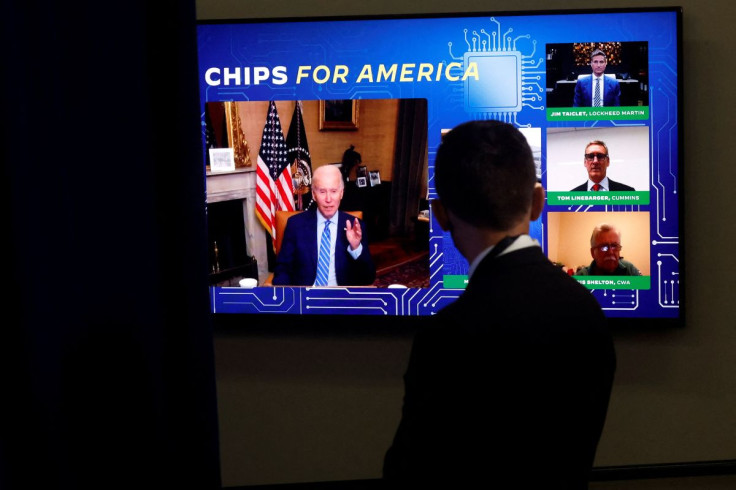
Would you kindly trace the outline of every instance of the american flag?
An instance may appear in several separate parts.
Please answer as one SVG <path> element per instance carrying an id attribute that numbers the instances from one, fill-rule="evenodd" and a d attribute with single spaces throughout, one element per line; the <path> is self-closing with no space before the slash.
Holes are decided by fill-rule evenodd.
<path id="1" fill-rule="evenodd" d="M 287 157 L 286 145 L 275 103 L 271 100 L 258 156 L 256 173 L 257 179 L 256 216 L 271 235 L 272 239 L 276 240 L 275 219 L 275 211 L 280 210 L 294 211 L 293 187 L 289 164 Z"/>

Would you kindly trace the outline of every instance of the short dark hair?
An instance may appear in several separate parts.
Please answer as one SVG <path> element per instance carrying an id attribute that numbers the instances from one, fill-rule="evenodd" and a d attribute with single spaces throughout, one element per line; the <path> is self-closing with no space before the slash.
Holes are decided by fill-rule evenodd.
<path id="1" fill-rule="evenodd" d="M 605 52 L 600 49 L 596 49 L 590 54 L 589 59 L 591 61 L 592 61 L 593 57 L 598 56 L 604 56 L 604 59 L 605 57 L 607 61 L 607 56 Z"/>
<path id="2" fill-rule="evenodd" d="M 533 155 L 526 138 L 520 131 L 510 124 L 493 120 L 466 122 L 454 128 L 444 136 L 436 155 L 434 176 L 436 191 L 444 206 L 463 220 L 473 225 L 502 231 L 510 228 L 519 222 L 530 209 L 535 185 L 537 181 Z"/>

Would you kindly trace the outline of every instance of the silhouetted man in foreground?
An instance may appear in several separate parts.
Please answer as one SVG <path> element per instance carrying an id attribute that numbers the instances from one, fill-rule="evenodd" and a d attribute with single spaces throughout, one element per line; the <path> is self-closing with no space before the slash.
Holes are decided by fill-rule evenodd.
<path id="1" fill-rule="evenodd" d="M 537 489 L 585 488 L 606 415 L 615 367 L 614 347 L 601 308 L 589 291 L 547 260 L 538 243 L 528 235 L 529 224 L 541 215 L 545 193 L 536 180 L 533 156 L 524 136 L 513 126 L 496 121 L 474 121 L 460 125 L 445 135 L 435 158 L 435 181 L 438 197 L 431 205 L 439 226 L 450 232 L 455 246 L 470 263 L 468 287 L 457 300 L 440 311 L 416 335 L 405 379 L 405 395 L 401 421 L 384 463 L 384 480 L 398 485 L 441 484 L 440 488 L 464 488 L 471 483 L 479 488 L 533 488 Z"/>

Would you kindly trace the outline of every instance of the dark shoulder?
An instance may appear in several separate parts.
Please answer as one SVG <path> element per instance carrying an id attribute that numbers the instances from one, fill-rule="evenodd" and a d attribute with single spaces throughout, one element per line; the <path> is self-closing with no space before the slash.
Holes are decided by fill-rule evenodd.
<path id="1" fill-rule="evenodd" d="M 538 248 L 530 248 L 513 252 L 494 259 L 489 263 L 482 262 L 476 271 L 468 288 L 456 307 L 471 309 L 505 319 L 518 319 L 532 323 L 543 322 L 547 320 L 563 320 L 577 318 L 591 315 L 595 318 L 602 318 L 603 314 L 598 302 L 587 289 L 559 268 L 551 263 Z"/>
<path id="2" fill-rule="evenodd" d="M 340 223 L 344 225 L 345 221 L 349 220 L 353 221 L 352 220 L 356 217 L 346 211 L 339 210 L 338 213 L 338 218 L 340 222 Z M 364 220 L 360 220 L 361 224 Z"/>
<path id="3" fill-rule="evenodd" d="M 316 211 L 312 209 L 306 211 L 295 214 L 290 217 L 286 225 L 294 223 L 295 225 L 300 224 L 306 224 L 312 221 L 316 221 Z"/>
<path id="4" fill-rule="evenodd" d="M 614 191 L 633 191 L 636 190 L 632 187 L 628 185 L 615 181 L 614 181 L 609 178 L 609 185 L 611 190 Z"/>

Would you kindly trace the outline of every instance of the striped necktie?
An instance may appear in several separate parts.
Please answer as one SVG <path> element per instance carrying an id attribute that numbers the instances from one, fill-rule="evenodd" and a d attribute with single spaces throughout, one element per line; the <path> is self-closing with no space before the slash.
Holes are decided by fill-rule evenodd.
<path id="1" fill-rule="evenodd" d="M 598 76 L 595 80 L 594 95 L 594 99 L 593 106 L 596 107 L 602 106 L 600 86 L 600 79 Z"/>
<path id="2" fill-rule="evenodd" d="M 322 234 L 319 249 L 317 273 L 315 282 L 315 286 L 326 286 L 328 283 L 331 248 L 331 235 L 329 226 L 330 222 L 328 219 L 325 223 L 324 229 Z"/>

